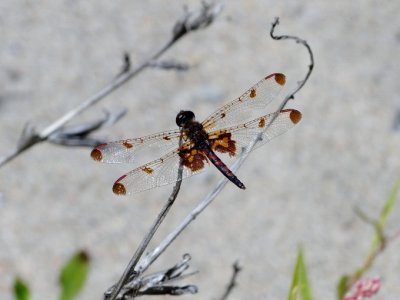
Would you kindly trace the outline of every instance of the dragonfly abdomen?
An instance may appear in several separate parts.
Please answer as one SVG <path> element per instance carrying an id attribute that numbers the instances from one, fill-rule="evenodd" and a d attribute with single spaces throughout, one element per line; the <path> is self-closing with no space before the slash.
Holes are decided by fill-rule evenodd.
<path id="1" fill-rule="evenodd" d="M 220 172 L 233 183 L 237 186 L 242 189 L 245 189 L 245 186 L 236 176 L 226 165 L 211 149 L 208 148 L 204 149 L 204 153 L 207 157 Z"/>

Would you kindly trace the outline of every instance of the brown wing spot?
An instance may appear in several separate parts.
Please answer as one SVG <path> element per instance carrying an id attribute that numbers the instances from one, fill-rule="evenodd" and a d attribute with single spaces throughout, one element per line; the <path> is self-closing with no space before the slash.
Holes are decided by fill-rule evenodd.
<path id="1" fill-rule="evenodd" d="M 114 193 L 118 195 L 126 195 L 126 190 L 123 184 L 121 183 L 115 183 L 112 188 Z"/>
<path id="2" fill-rule="evenodd" d="M 252 88 L 249 95 L 251 99 L 252 98 L 256 97 L 256 89 Z"/>
<path id="3" fill-rule="evenodd" d="M 164 136 L 163 139 L 166 140 L 170 140 L 170 137 L 166 136 Z"/>
<path id="4" fill-rule="evenodd" d="M 186 149 L 184 150 L 180 150 L 179 152 L 179 156 L 181 157 L 183 165 L 193 171 L 197 171 L 203 169 L 204 167 L 204 161 L 208 162 L 207 161 L 207 156 L 202 152 L 195 149 L 189 150 L 191 149 Z"/>
<path id="5" fill-rule="evenodd" d="M 265 119 L 263 116 L 262 118 L 260 118 L 258 125 L 259 128 L 261 128 L 265 127 L 265 122 L 266 124 Z"/>
<path id="6" fill-rule="evenodd" d="M 120 195 L 124 195 L 126 194 L 126 190 L 125 186 L 121 183 L 119 182 L 122 180 L 127 176 L 125 174 L 118 179 L 117 180 L 114 184 L 112 189 L 115 194 Z"/>
<path id="7" fill-rule="evenodd" d="M 125 148 L 129 149 L 133 147 L 134 146 L 130 143 L 126 141 L 125 141 L 122 143 Z"/>
<path id="8" fill-rule="evenodd" d="M 95 148 L 95 149 L 92 150 L 91 155 L 92 159 L 96 160 L 97 161 L 101 161 L 103 159 L 102 154 L 100 150 Z"/>
<path id="9" fill-rule="evenodd" d="M 225 113 L 221 113 L 221 118 L 223 118 L 227 115 Z"/>
<path id="10" fill-rule="evenodd" d="M 236 142 L 231 139 L 231 133 L 227 132 L 225 132 L 218 135 L 218 136 L 213 139 L 211 139 L 211 147 L 213 151 L 217 151 L 221 153 L 228 153 L 230 157 L 231 156 L 235 156 L 236 154 Z"/>
<path id="11" fill-rule="evenodd" d="M 153 173 L 154 170 L 152 168 L 145 166 L 147 167 L 143 167 L 142 169 L 145 173 L 149 174 Z"/>
<path id="12" fill-rule="evenodd" d="M 293 123 L 296 124 L 301 120 L 302 116 L 301 112 L 300 112 L 297 110 L 292 110 L 290 113 L 290 118 Z"/>
<path id="13" fill-rule="evenodd" d="M 301 120 L 302 116 L 301 112 L 297 111 L 299 110 L 291 109 L 285 109 L 280 111 L 283 113 L 288 112 L 290 112 L 289 117 L 294 124 L 296 124 Z"/>
<path id="14" fill-rule="evenodd" d="M 273 74 L 275 75 L 275 80 L 278 84 L 283 86 L 285 84 L 286 80 L 285 75 L 280 73 Z"/>

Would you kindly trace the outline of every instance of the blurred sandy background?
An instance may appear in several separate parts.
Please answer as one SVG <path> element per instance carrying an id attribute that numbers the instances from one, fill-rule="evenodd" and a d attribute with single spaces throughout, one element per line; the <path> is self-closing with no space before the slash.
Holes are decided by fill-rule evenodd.
<path id="1" fill-rule="evenodd" d="M 222 294 L 231 275 L 231 264 L 238 259 L 243 267 L 237 287 L 229 299 L 286 299 L 298 245 L 303 245 L 311 282 L 316 299 L 335 299 L 336 282 L 343 273 L 355 270 L 365 258 L 374 230 L 354 215 L 354 207 L 358 206 L 371 216 L 376 217 L 400 171 L 400 133 L 399 129 L 400 1 L 248 1 L 226 1 L 222 15 L 210 28 L 190 34 L 173 47 L 163 58 L 180 60 L 196 66 L 186 73 L 149 69 L 76 120 L 76 123 L 99 116 L 104 110 L 129 109 L 127 116 L 114 126 L 96 134 L 111 140 L 140 136 L 175 127 L 175 115 L 181 109 L 193 109 L 201 120 L 226 102 L 238 96 L 265 75 L 275 72 L 286 73 L 289 91 L 303 77 L 309 61 L 305 49 L 291 41 L 276 42 L 269 38 L 270 24 L 276 15 L 282 19 L 276 33 L 297 35 L 307 40 L 314 50 L 316 65 L 309 82 L 288 106 L 303 111 L 303 121 L 289 132 L 253 153 L 238 174 L 248 189 L 244 192 L 229 184 L 214 203 L 185 231 L 149 271 L 156 271 L 175 264 L 185 252 L 192 255 L 192 266 L 201 272 L 185 282 L 198 285 L 200 294 L 179 299 L 215 299 Z M 89 148 L 67 148 L 44 143 L 31 149 L 0 170 L 0 299 L 12 299 L 10 291 L 14 277 L 18 275 L 28 281 L 35 299 L 57 299 L 57 276 L 62 265 L 74 251 L 84 248 L 91 254 L 92 262 L 90 277 L 79 299 L 102 299 L 102 292 L 118 279 L 141 239 L 171 191 L 171 186 L 124 198 L 114 196 L 111 191 L 112 181 L 134 166 L 98 164 L 89 159 Z M 1 0 L 0 8 L 0 156 L 8 153 L 16 144 L 25 122 L 30 121 L 41 129 L 108 83 L 122 65 L 122 52 L 128 51 L 135 66 L 169 39 L 172 24 L 182 15 L 183 4 L 192 9 L 199 8 L 199 1 L 23 1 Z M 151 245 L 155 246 L 209 191 L 222 176 L 214 169 L 185 181 L 177 202 Z M 376 262 L 369 274 L 382 276 L 383 287 L 376 299 L 397 300 L 400 296 L 400 259 L 399 240 L 395 240 Z M 388 233 L 393 234 L 399 230 L 399 204 L 389 220 Z"/>

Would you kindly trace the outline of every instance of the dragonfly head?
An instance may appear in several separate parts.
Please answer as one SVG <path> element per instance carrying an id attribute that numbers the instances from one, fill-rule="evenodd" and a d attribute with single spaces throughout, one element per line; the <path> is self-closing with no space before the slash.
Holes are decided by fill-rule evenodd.
<path id="1" fill-rule="evenodd" d="M 195 116 L 193 112 L 191 111 L 183 111 L 183 110 L 179 112 L 176 118 L 176 124 L 180 127 L 184 127 L 195 120 Z"/>

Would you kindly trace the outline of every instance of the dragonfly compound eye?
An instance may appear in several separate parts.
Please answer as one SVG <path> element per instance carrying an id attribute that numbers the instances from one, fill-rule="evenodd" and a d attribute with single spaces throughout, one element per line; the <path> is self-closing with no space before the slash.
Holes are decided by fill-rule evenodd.
<path id="1" fill-rule="evenodd" d="M 190 122 L 193 122 L 195 118 L 195 116 L 193 112 L 191 111 L 183 111 L 183 110 L 179 112 L 176 118 L 176 123 L 179 127 L 183 127 Z"/>

